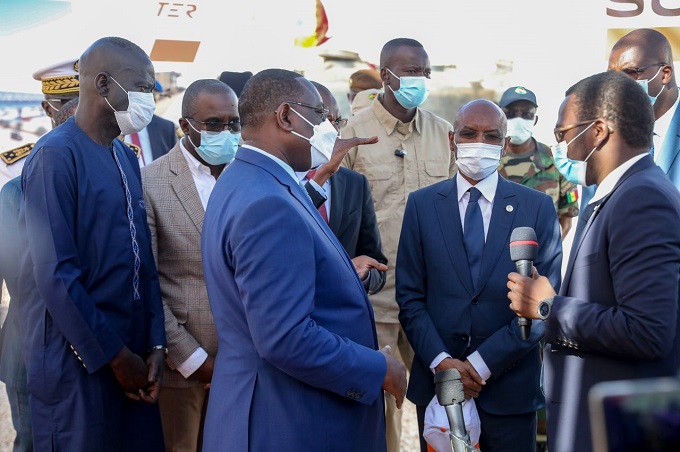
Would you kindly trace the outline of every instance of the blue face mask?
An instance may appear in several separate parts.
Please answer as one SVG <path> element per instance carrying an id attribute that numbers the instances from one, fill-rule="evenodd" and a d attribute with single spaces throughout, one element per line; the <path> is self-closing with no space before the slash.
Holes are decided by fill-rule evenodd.
<path id="1" fill-rule="evenodd" d="M 206 162 L 211 165 L 220 165 L 229 163 L 233 160 L 240 141 L 240 133 L 232 133 L 227 130 L 220 132 L 210 132 L 203 130 L 199 131 L 193 127 L 189 121 L 187 121 L 192 129 L 200 133 L 201 139 L 201 143 L 198 147 L 194 144 L 189 135 L 187 137 L 196 150 L 200 157 Z"/>
<path id="2" fill-rule="evenodd" d="M 395 91 L 388 85 L 388 87 L 394 94 L 396 99 L 403 108 L 410 109 L 415 108 L 423 104 L 429 95 L 429 89 L 430 79 L 423 77 L 414 77 L 412 76 L 398 77 L 389 69 L 387 69 L 393 76 L 399 78 L 400 82 L 400 88 Z"/>
<path id="3" fill-rule="evenodd" d="M 552 150 L 553 156 L 558 170 L 569 182 L 587 187 L 586 176 L 587 161 L 597 148 L 596 146 L 583 161 L 579 161 L 568 158 L 568 145 L 572 143 L 594 124 L 596 122 L 593 122 L 569 142 L 562 141 L 553 147 Z"/>
<path id="4" fill-rule="evenodd" d="M 643 89 L 648 96 L 652 105 L 654 105 L 659 96 L 666 86 L 662 84 L 662 88 L 656 96 L 649 95 L 649 83 L 656 78 L 664 67 L 660 67 L 655 76 L 650 79 L 636 80 L 636 81 Z"/>

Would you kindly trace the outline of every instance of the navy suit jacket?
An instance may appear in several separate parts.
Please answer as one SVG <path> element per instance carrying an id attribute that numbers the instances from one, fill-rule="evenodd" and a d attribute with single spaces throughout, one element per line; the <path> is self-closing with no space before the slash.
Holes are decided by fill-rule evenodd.
<path id="1" fill-rule="evenodd" d="M 175 126 L 173 122 L 153 114 L 151 122 L 146 127 L 148 132 L 151 148 L 153 160 L 155 160 L 168 153 L 170 149 L 172 149 L 178 140 Z"/>
<path id="2" fill-rule="evenodd" d="M 429 367 L 434 358 L 442 352 L 448 352 L 453 358 L 464 360 L 471 352 L 478 351 L 493 374 L 475 402 L 485 411 L 499 415 L 529 413 L 543 406 L 544 399 L 539 386 L 541 362 L 538 344 L 543 335 L 543 322 L 533 322 L 530 339 L 521 340 L 517 317 L 509 308 L 507 276 L 517 268 L 510 258 L 509 241 L 513 229 L 521 226 L 534 228 L 540 246 L 535 264 L 539 273 L 548 277 L 555 288 L 559 288 L 562 250 L 559 223 L 551 198 L 542 193 L 499 177 L 480 272 L 480 284 L 474 290 L 464 246 L 455 177 L 414 192 L 409 197 L 405 211 L 396 264 L 396 297 L 400 307 L 399 319 L 415 352 L 407 395 L 416 405 L 426 406 L 434 395 L 433 375 Z"/>
<path id="3" fill-rule="evenodd" d="M 329 226 L 351 258 L 362 255 L 371 257 L 382 263 L 387 264 L 387 259 L 383 253 L 381 240 L 376 217 L 373 200 L 368 181 L 364 175 L 341 166 L 336 173 L 330 178 L 331 204 Z M 371 268 L 367 288 L 368 294 L 375 294 L 385 286 L 386 272 Z M 308 182 L 305 187 L 314 204 L 318 208 L 326 201 Z"/>
<path id="4" fill-rule="evenodd" d="M 304 191 L 288 173 L 272 159 L 248 148 L 239 148 L 235 158 L 217 181 L 206 210 L 202 235 L 203 264 L 207 288 L 218 336 L 218 347 L 205 427 L 203 450 L 265 451 L 336 450 L 385 450 L 384 404 L 381 386 L 386 373 L 386 361 L 377 350 L 377 342 L 371 305 L 349 258 Z"/>
<path id="5" fill-rule="evenodd" d="M 678 306 L 680 295 L 680 193 L 647 155 L 627 171 L 588 222 L 581 241 L 574 244 L 559 296 L 555 297 L 552 311 L 546 325 L 545 380 L 548 411 L 548 432 L 549 450 L 557 452 L 592 450 L 587 399 L 589 388 L 600 381 L 676 376 L 680 367 L 680 313 Z"/>

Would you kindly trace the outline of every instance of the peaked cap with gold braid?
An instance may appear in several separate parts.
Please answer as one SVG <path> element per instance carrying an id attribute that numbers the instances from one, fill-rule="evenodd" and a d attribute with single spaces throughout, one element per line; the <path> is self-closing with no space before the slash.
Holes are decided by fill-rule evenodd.
<path id="1" fill-rule="evenodd" d="M 69 60 L 67 61 L 52 65 L 37 71 L 33 74 L 33 78 L 42 82 L 42 91 L 45 96 L 64 97 L 73 97 L 79 94 L 78 60 Z"/>

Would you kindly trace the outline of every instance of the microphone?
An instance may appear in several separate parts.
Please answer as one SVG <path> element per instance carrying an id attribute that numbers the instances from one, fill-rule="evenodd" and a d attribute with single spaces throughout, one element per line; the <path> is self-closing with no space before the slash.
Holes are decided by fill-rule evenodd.
<path id="1" fill-rule="evenodd" d="M 465 398 L 463 385 L 459 371 L 454 368 L 435 373 L 434 378 L 436 396 L 439 404 L 445 408 L 449 423 L 451 435 L 451 440 L 454 452 L 465 452 L 469 450 L 477 450 L 471 447 L 469 435 L 465 427 L 462 405 Z"/>
<path id="2" fill-rule="evenodd" d="M 532 271 L 533 263 L 537 256 L 538 245 L 536 234 L 533 228 L 529 227 L 518 227 L 513 230 L 510 240 L 510 256 L 512 261 L 515 262 L 517 271 L 521 276 L 531 277 Z M 522 339 L 527 340 L 530 336 L 532 320 L 520 316 L 518 320 Z"/>
<path id="3" fill-rule="evenodd" d="M 407 156 L 407 151 L 406 151 L 402 149 L 396 149 L 394 153 L 395 155 L 401 158 L 403 158 L 406 154 Z"/>

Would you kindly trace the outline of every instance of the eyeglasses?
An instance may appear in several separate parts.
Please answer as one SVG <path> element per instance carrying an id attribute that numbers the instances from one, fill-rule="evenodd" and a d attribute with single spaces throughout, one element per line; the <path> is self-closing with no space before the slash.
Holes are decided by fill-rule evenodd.
<path id="1" fill-rule="evenodd" d="M 592 123 L 598 119 L 592 119 L 590 120 L 582 121 L 577 123 L 562 127 L 556 128 L 554 130 L 554 136 L 558 144 L 564 140 L 564 134 L 569 131 L 576 128 Z"/>
<path id="2" fill-rule="evenodd" d="M 293 104 L 305 107 L 314 110 L 320 117 L 322 122 L 326 120 L 329 112 L 329 108 L 321 108 L 295 101 L 284 101 L 287 103 Z"/>
<path id="3" fill-rule="evenodd" d="M 642 73 L 646 70 L 651 67 L 659 67 L 666 66 L 666 63 L 658 63 L 642 67 L 637 67 L 621 69 L 621 71 L 633 79 L 638 80 Z"/>
<path id="4" fill-rule="evenodd" d="M 235 119 L 227 123 L 216 122 L 212 121 L 206 122 L 187 117 L 185 119 L 193 121 L 204 125 L 206 131 L 213 132 L 221 132 L 226 129 L 233 133 L 237 133 L 241 131 L 241 125 L 239 119 Z"/>
<path id="5" fill-rule="evenodd" d="M 478 132 L 472 129 L 465 128 L 459 131 L 454 131 L 454 134 L 459 137 L 459 143 L 464 143 L 479 142 L 480 135 L 481 133 L 481 142 L 489 144 L 498 145 L 502 145 L 505 138 L 499 131 Z"/>
<path id="6" fill-rule="evenodd" d="M 507 109 L 503 109 L 505 113 L 507 119 L 511 119 L 519 117 L 525 120 L 534 120 L 536 115 L 535 116 L 535 112 L 529 111 L 523 111 L 520 109 L 512 109 L 514 110 Z"/>

